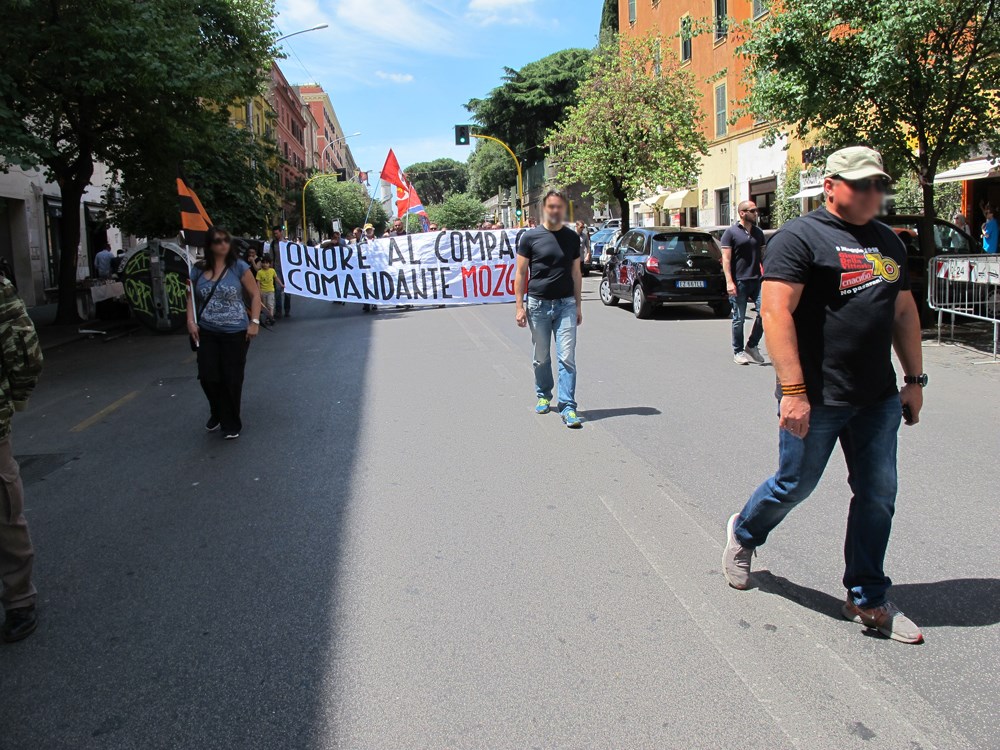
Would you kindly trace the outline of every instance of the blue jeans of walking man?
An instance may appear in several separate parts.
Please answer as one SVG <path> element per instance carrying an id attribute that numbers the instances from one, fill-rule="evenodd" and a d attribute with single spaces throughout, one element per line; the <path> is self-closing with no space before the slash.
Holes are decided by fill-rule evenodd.
<path id="1" fill-rule="evenodd" d="M 736 280 L 737 293 L 735 297 L 729 297 L 732 308 L 732 342 L 734 354 L 744 351 L 744 327 L 746 319 L 746 311 L 748 302 L 753 301 L 757 307 L 757 312 L 746 347 L 754 348 L 758 346 L 763 335 L 763 326 L 760 312 L 761 304 L 761 279 L 747 279 L 743 280 Z"/>
<path id="2" fill-rule="evenodd" d="M 575 352 L 577 329 L 577 309 L 574 297 L 552 300 L 542 299 L 529 296 L 527 302 L 527 317 L 533 344 L 533 366 L 537 398 L 552 400 L 554 383 L 551 359 L 551 341 L 555 340 L 558 365 L 558 393 L 559 409 L 563 411 L 568 408 L 575 410 L 577 406 L 575 398 L 576 376 Z"/>
<path id="3" fill-rule="evenodd" d="M 733 534 L 741 545 L 752 548 L 763 544 L 770 533 L 794 507 L 807 498 L 819 481 L 839 438 L 849 472 L 848 480 L 853 494 L 849 508 L 845 549 L 845 571 L 843 581 L 857 607 L 876 607 L 884 604 L 891 581 L 884 573 L 883 564 L 890 533 L 897 489 L 897 435 L 901 420 L 901 404 L 898 394 L 870 406 L 864 407 L 812 405 L 806 438 L 799 438 L 784 430 L 779 431 L 779 470 L 755 491 L 741 512 Z"/>

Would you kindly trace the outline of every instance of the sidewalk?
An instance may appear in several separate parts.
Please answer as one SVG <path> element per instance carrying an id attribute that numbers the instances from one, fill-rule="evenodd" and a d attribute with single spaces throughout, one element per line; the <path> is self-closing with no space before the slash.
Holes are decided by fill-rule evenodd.
<path id="1" fill-rule="evenodd" d="M 28 307 L 28 313 L 35 325 L 44 352 L 77 342 L 118 333 L 129 330 L 129 332 L 142 330 L 138 323 L 132 320 L 114 320 L 108 321 L 94 320 L 65 325 L 54 324 L 57 308 L 56 304 Z M 88 333 L 96 330 L 102 333 Z"/>

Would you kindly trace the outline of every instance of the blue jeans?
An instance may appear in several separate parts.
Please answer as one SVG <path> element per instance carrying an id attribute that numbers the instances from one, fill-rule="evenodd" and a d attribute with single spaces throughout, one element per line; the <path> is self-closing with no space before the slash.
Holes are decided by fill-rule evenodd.
<path id="1" fill-rule="evenodd" d="M 555 339 L 558 363 L 558 393 L 560 410 L 576 409 L 575 390 L 576 378 L 575 352 L 577 328 L 577 305 L 574 297 L 552 300 L 528 297 L 527 304 L 528 325 L 532 335 L 533 349 L 533 364 L 536 394 L 538 398 L 552 399 L 554 385 L 551 358 L 551 340 Z"/>
<path id="2" fill-rule="evenodd" d="M 883 563 L 890 533 L 897 489 L 897 434 L 901 420 L 901 403 L 898 395 L 866 407 L 848 407 L 812 406 L 808 433 L 803 440 L 782 429 L 779 438 L 779 466 L 776 474 L 764 482 L 753 494 L 741 512 L 733 534 L 742 546 L 755 547 L 764 544 L 769 534 L 793 508 L 808 497 L 819 482 L 836 443 L 839 438 L 849 471 L 848 481 L 853 493 L 849 509 L 845 545 L 845 570 L 843 582 L 856 605 L 863 607 L 875 607 L 884 603 L 891 581 L 883 572 Z"/>
<path id="3" fill-rule="evenodd" d="M 291 296 L 283 288 L 276 285 L 275 292 L 275 302 L 274 317 L 279 318 L 290 314 L 291 302 Z"/>
<path id="4" fill-rule="evenodd" d="M 729 298 L 732 308 L 732 342 L 734 354 L 744 351 L 744 326 L 746 318 L 747 302 L 754 301 L 758 310 L 751 331 L 747 347 L 757 347 L 763 335 L 762 319 L 760 314 L 761 300 L 761 279 L 756 279 L 736 280 L 737 296 Z"/>

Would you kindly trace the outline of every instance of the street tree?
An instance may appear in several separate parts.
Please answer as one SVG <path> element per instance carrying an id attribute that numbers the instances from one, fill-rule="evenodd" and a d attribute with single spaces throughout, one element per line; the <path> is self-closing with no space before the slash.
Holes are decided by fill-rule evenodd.
<path id="1" fill-rule="evenodd" d="M 179 168 L 190 188 L 195 190 L 215 224 L 227 228 L 236 235 L 263 236 L 268 228 L 269 218 L 276 214 L 278 207 L 277 197 L 281 189 L 276 168 L 280 158 L 274 141 L 254 137 L 250 130 L 233 126 L 224 111 L 206 119 L 206 126 L 198 137 L 196 150 L 179 156 L 180 161 L 147 158 L 147 171 L 131 170 L 127 180 L 115 186 L 118 199 L 110 204 L 110 220 L 128 233 L 139 236 L 164 237 L 176 235 L 180 230 L 175 180 Z"/>
<path id="2" fill-rule="evenodd" d="M 406 168 L 404 172 L 425 205 L 442 203 L 450 194 L 463 193 L 467 190 L 469 177 L 467 164 L 448 158 L 440 158 L 431 161 L 415 163 Z"/>
<path id="3" fill-rule="evenodd" d="M 321 228 L 322 233 L 325 237 L 330 233 L 333 220 L 339 219 L 345 232 L 349 232 L 355 227 L 363 227 L 367 213 L 368 223 L 374 224 L 376 236 L 381 236 L 388 224 L 388 217 L 381 203 L 377 199 L 373 204 L 365 187 L 358 183 L 351 181 L 345 182 L 332 179 L 319 179 L 312 182 L 306 190 L 306 216 L 311 225 Z M 368 214 L 369 205 L 372 211 Z"/>
<path id="4" fill-rule="evenodd" d="M 190 155 L 198 147 L 208 114 L 258 92 L 275 54 L 272 0 L 159 0 L 155 3 L 126 0 L 28 2 L 21 0 L 4 4 L 4 23 L 0 25 L 0 43 L 5 53 L 0 81 L 0 165 L 43 169 L 47 178 L 59 185 L 63 210 L 58 225 L 61 253 L 58 263 L 58 323 L 77 320 L 75 293 L 82 196 L 93 175 L 95 162 L 102 162 L 126 181 L 146 170 L 151 160 L 156 173 L 169 156 Z"/>
<path id="5" fill-rule="evenodd" d="M 517 70 L 508 67 L 504 68 L 503 83 L 482 99 L 472 99 L 465 105 L 484 133 L 505 141 L 520 158 L 532 163 L 545 155 L 545 138 L 547 131 L 562 119 L 566 109 L 577 102 L 577 91 L 591 54 L 590 50 L 572 48 L 560 51 L 528 64 Z"/>
<path id="6" fill-rule="evenodd" d="M 498 191 L 516 185 L 517 169 L 509 153 L 500 145 L 488 140 L 478 140 L 475 149 L 468 160 L 469 182 L 469 191 L 482 201 L 497 195 Z"/>
<path id="7" fill-rule="evenodd" d="M 601 200 L 613 200 L 620 206 L 623 229 L 629 228 L 629 199 L 658 186 L 679 189 L 694 183 L 699 172 L 700 156 L 706 152 L 707 144 L 701 126 L 703 115 L 693 77 L 668 50 L 672 47 L 655 35 L 630 37 L 622 36 L 602 42 L 588 67 L 587 76 L 580 87 L 578 104 L 570 109 L 566 117 L 549 135 L 560 180 L 565 184 L 578 182 L 588 187 L 587 194 Z"/>
<path id="8" fill-rule="evenodd" d="M 753 29 L 735 29 L 743 38 L 737 50 L 750 62 L 746 72 L 749 94 L 743 106 L 758 118 L 791 126 L 774 125 L 772 137 L 786 127 L 800 137 L 817 136 L 830 147 L 862 143 L 881 150 L 888 163 L 901 166 L 914 175 L 920 184 L 922 211 L 928 219 L 936 214 L 934 176 L 939 170 L 969 155 L 970 150 L 983 147 L 1000 154 L 1000 19 L 1000 0 L 797 0 L 773 5 L 769 16 L 754 22 Z M 920 232 L 924 254 L 934 253 L 932 232 Z"/>
<path id="9" fill-rule="evenodd" d="M 602 42 L 610 36 L 617 35 L 619 28 L 619 4 L 618 0 L 604 0 L 599 30 L 599 37 Z"/>
<path id="10" fill-rule="evenodd" d="M 484 208 L 481 200 L 470 194 L 457 193 L 450 196 L 441 204 L 429 206 L 427 210 L 430 218 L 434 223 L 449 229 L 471 229 L 480 225 L 484 218 Z"/>

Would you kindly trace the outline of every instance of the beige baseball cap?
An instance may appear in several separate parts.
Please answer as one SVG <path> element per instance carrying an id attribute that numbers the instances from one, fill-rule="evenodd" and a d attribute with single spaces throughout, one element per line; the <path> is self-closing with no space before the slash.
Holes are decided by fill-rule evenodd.
<path id="1" fill-rule="evenodd" d="M 881 154 L 876 150 L 862 146 L 855 146 L 841 149 L 828 156 L 824 173 L 824 177 L 838 176 L 848 180 L 855 180 L 874 177 L 881 177 L 885 179 L 891 179 L 888 173 L 884 171 L 884 166 Z"/>

